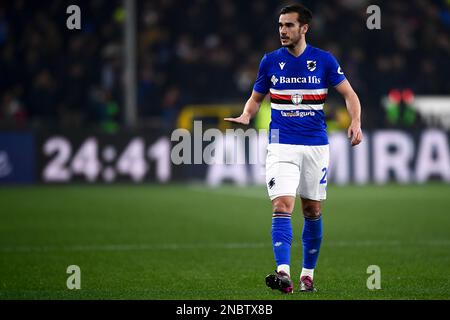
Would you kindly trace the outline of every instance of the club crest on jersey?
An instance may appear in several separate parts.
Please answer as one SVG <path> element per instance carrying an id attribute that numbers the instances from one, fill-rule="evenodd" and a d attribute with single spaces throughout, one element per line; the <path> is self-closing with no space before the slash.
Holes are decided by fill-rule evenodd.
<path id="1" fill-rule="evenodd" d="M 307 60 L 307 66 L 308 70 L 312 72 L 313 71 L 316 69 L 317 64 L 315 60 Z"/>
<path id="2" fill-rule="evenodd" d="M 291 96 L 291 101 L 292 101 L 294 105 L 299 105 L 301 103 L 302 99 L 302 95 L 297 93 Z"/>

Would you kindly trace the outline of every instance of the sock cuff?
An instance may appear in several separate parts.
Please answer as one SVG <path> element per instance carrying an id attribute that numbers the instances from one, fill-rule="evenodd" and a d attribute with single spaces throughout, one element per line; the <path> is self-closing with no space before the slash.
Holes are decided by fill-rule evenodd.
<path id="1" fill-rule="evenodd" d="M 304 219 L 308 221 L 312 221 L 312 222 L 321 220 L 322 216 L 321 212 L 320 215 L 318 217 L 314 218 L 306 217 L 305 215 Z"/>
<path id="2" fill-rule="evenodd" d="M 274 212 L 272 216 L 272 218 L 285 218 L 289 219 L 291 218 L 291 214 L 286 212 Z"/>

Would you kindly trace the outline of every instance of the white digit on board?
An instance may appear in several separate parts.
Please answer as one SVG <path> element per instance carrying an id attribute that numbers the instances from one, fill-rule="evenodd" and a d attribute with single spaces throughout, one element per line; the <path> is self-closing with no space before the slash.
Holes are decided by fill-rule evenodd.
<path id="1" fill-rule="evenodd" d="M 43 151 L 46 156 L 51 156 L 55 154 L 54 158 L 47 164 L 43 171 L 43 177 L 44 181 L 51 182 L 62 182 L 67 181 L 71 178 L 71 174 L 70 170 L 66 166 L 67 162 L 68 162 L 71 155 L 71 147 L 70 142 L 66 139 L 62 137 L 52 137 L 44 144 Z"/>

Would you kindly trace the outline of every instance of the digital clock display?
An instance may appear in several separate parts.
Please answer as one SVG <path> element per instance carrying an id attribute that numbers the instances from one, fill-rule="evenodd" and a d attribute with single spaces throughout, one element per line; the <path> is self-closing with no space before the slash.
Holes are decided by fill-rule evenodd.
<path id="1" fill-rule="evenodd" d="M 168 182 L 171 177 L 171 163 L 170 158 L 171 142 L 167 136 L 162 136 L 149 143 L 143 136 L 135 136 L 128 139 L 123 138 L 119 141 L 107 141 L 111 140 L 102 136 L 85 136 L 82 140 L 59 135 L 45 137 L 42 146 L 41 155 L 42 163 L 41 175 L 43 182 L 71 182 L 75 180 L 82 180 L 93 183 L 98 182 L 113 182 L 118 179 L 136 182 L 142 182 L 149 179 L 150 172 L 152 172 L 156 182 Z"/>

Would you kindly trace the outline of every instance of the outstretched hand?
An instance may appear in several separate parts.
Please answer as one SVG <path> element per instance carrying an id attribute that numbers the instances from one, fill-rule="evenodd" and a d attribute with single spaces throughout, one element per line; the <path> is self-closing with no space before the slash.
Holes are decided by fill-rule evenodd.
<path id="1" fill-rule="evenodd" d="M 248 125 L 250 122 L 250 116 L 247 114 L 244 113 L 239 116 L 240 117 L 234 118 L 224 118 L 225 121 L 228 121 L 245 125 Z"/>

